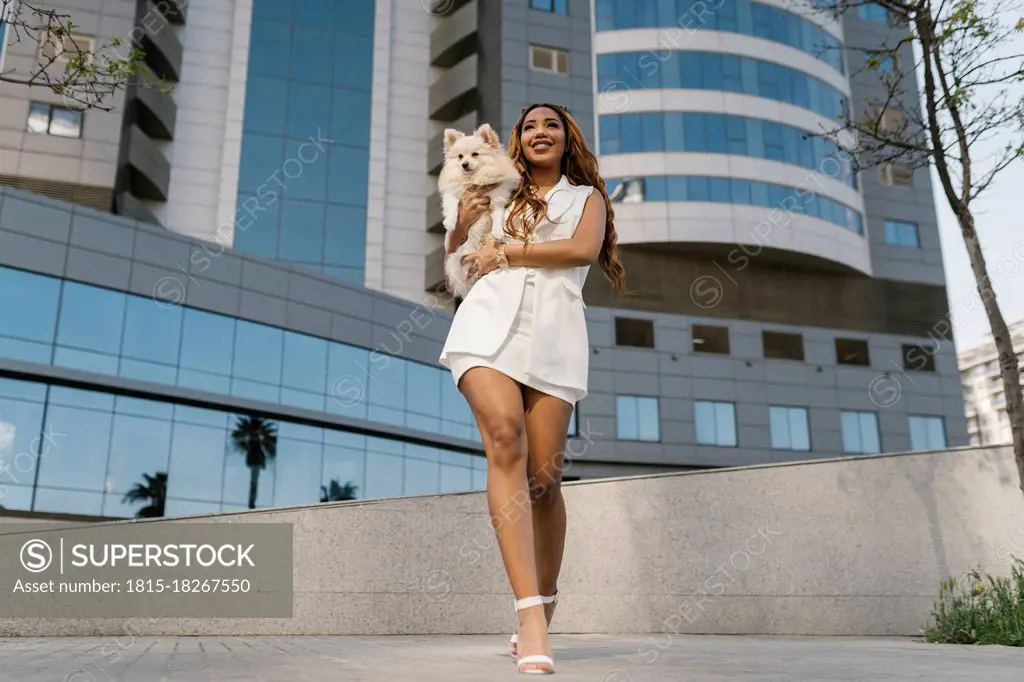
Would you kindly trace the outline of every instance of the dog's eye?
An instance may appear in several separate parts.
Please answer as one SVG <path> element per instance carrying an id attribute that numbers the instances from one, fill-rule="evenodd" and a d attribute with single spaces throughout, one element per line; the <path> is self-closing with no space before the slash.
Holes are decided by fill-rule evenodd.
<path id="1" fill-rule="evenodd" d="M 478 157 L 479 154 L 477 152 L 473 152 L 475 153 L 472 153 L 473 158 L 474 157 Z"/>
<path id="2" fill-rule="evenodd" d="M 459 154 L 458 157 L 460 159 L 462 159 L 464 155 L 463 154 Z"/>

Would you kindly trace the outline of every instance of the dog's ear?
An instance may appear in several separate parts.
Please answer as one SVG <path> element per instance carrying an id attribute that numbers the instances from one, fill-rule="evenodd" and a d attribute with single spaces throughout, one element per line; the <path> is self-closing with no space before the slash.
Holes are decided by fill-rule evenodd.
<path id="1" fill-rule="evenodd" d="M 465 134 L 455 129 L 449 128 L 444 131 L 444 152 L 447 153 L 454 144 L 458 140 L 465 136 Z"/>
<path id="2" fill-rule="evenodd" d="M 485 141 L 486 144 L 496 149 L 501 149 L 500 140 L 497 134 L 489 124 L 485 123 L 478 128 L 475 132 L 475 134 Z"/>

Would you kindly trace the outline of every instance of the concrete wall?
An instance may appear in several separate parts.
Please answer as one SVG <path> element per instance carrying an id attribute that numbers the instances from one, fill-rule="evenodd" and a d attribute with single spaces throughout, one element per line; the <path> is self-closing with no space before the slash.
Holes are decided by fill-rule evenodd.
<path id="1" fill-rule="evenodd" d="M 1024 554 L 1024 504 L 1010 449 L 968 449 L 579 483 L 566 486 L 570 530 L 560 588 L 563 595 L 552 630 L 559 633 L 706 633 L 835 635 L 917 635 L 926 624 L 941 581 L 974 568 L 1008 574 L 1010 552 Z M 487 520 L 484 494 L 474 493 L 375 503 L 348 503 L 198 518 L 207 524 L 250 521 L 294 523 L 294 618 L 277 620 L 132 620 L 135 634 L 372 634 L 505 633 L 513 622 L 512 599 Z M 123 633 L 117 620 L 0 620 L 0 635 L 95 635 Z M 672 637 L 652 639 L 652 646 L 669 647 Z"/>

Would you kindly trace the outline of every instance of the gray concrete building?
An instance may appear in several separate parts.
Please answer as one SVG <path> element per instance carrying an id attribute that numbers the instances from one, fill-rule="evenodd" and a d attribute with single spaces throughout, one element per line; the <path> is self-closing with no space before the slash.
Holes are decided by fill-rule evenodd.
<path id="1" fill-rule="evenodd" d="M 889 170 L 857 174 L 824 144 L 801 141 L 842 98 L 857 106 L 874 85 L 855 68 L 859 53 L 841 47 L 896 35 L 873 9 L 832 21 L 779 0 L 726 2 L 699 23 L 674 1 L 509 0 L 501 3 L 346 0 L 311 6 L 284 0 L 191 0 L 187 4 L 88 0 L 62 6 L 90 41 L 136 40 L 175 89 L 164 94 L 133 87 L 112 101 L 113 111 L 76 111 L 45 90 L 0 83 L 0 487 L 5 509 L 93 516 L 173 515 L 332 500 L 482 489 L 486 467 L 469 409 L 437 360 L 452 306 L 438 290 L 442 241 L 436 186 L 442 130 L 492 123 L 506 141 L 513 120 L 528 101 L 566 104 L 595 148 L 611 195 L 632 298 L 615 298 L 595 266 L 586 285 L 591 394 L 577 406 L 570 434 L 571 479 L 962 445 L 968 438 L 953 344 L 933 342 L 949 312 L 928 174 Z M 10 43 L 0 69 L 28 68 L 38 56 L 31 48 Z M 134 31 L 147 17 L 156 35 Z M 819 54 L 812 47 L 831 41 L 836 50 Z"/>

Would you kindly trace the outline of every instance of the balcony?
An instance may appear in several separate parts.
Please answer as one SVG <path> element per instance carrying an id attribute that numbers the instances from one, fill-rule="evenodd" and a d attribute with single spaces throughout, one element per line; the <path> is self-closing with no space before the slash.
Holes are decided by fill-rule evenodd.
<path id="1" fill-rule="evenodd" d="M 162 13 L 165 18 L 172 23 L 182 25 L 186 23 L 188 0 L 159 0 L 156 4 L 156 9 Z"/>
<path id="2" fill-rule="evenodd" d="M 427 226 L 427 232 L 435 234 L 444 234 L 445 230 L 443 224 L 443 214 L 440 195 L 436 190 L 428 196 L 426 200 Z"/>
<path id="3" fill-rule="evenodd" d="M 133 91 L 135 110 L 135 122 L 150 138 L 165 140 L 173 139 L 176 117 L 176 105 L 169 94 L 153 88 L 133 86 Z"/>
<path id="4" fill-rule="evenodd" d="M 167 201 L 170 176 L 170 165 L 156 144 L 138 126 L 132 125 L 128 132 L 127 175 L 128 189 L 135 198 L 159 201 Z"/>
<path id="5" fill-rule="evenodd" d="M 477 3 L 470 2 L 446 18 L 432 33 L 430 38 L 431 66 L 449 68 L 454 66 L 468 56 L 477 52 L 479 44 L 479 20 Z"/>
<path id="6" fill-rule="evenodd" d="M 427 173 L 433 175 L 438 175 L 443 164 L 444 158 L 444 131 L 442 130 L 428 142 L 428 164 Z M 468 134 L 476 129 L 478 125 L 478 116 L 476 111 L 472 111 L 445 128 L 453 128 Z"/>
<path id="7" fill-rule="evenodd" d="M 430 87 L 428 100 L 430 119 L 442 121 L 454 121 L 478 109 L 477 103 L 478 57 L 474 54 L 464 59 L 445 73 Z"/>
<path id="8" fill-rule="evenodd" d="M 424 290 L 430 292 L 437 292 L 444 289 L 444 264 L 445 250 L 443 245 L 438 249 L 434 250 L 425 256 L 425 273 Z"/>
<path id="9" fill-rule="evenodd" d="M 120 215 L 153 225 L 160 225 L 160 221 L 156 217 L 144 203 L 127 192 L 122 192 L 117 197 L 117 202 L 116 213 Z"/>
<path id="10" fill-rule="evenodd" d="M 147 10 L 139 24 L 132 33 L 141 50 L 145 53 L 145 64 L 161 79 L 174 82 L 180 81 L 183 48 L 169 22 L 151 1 L 146 1 Z"/>

